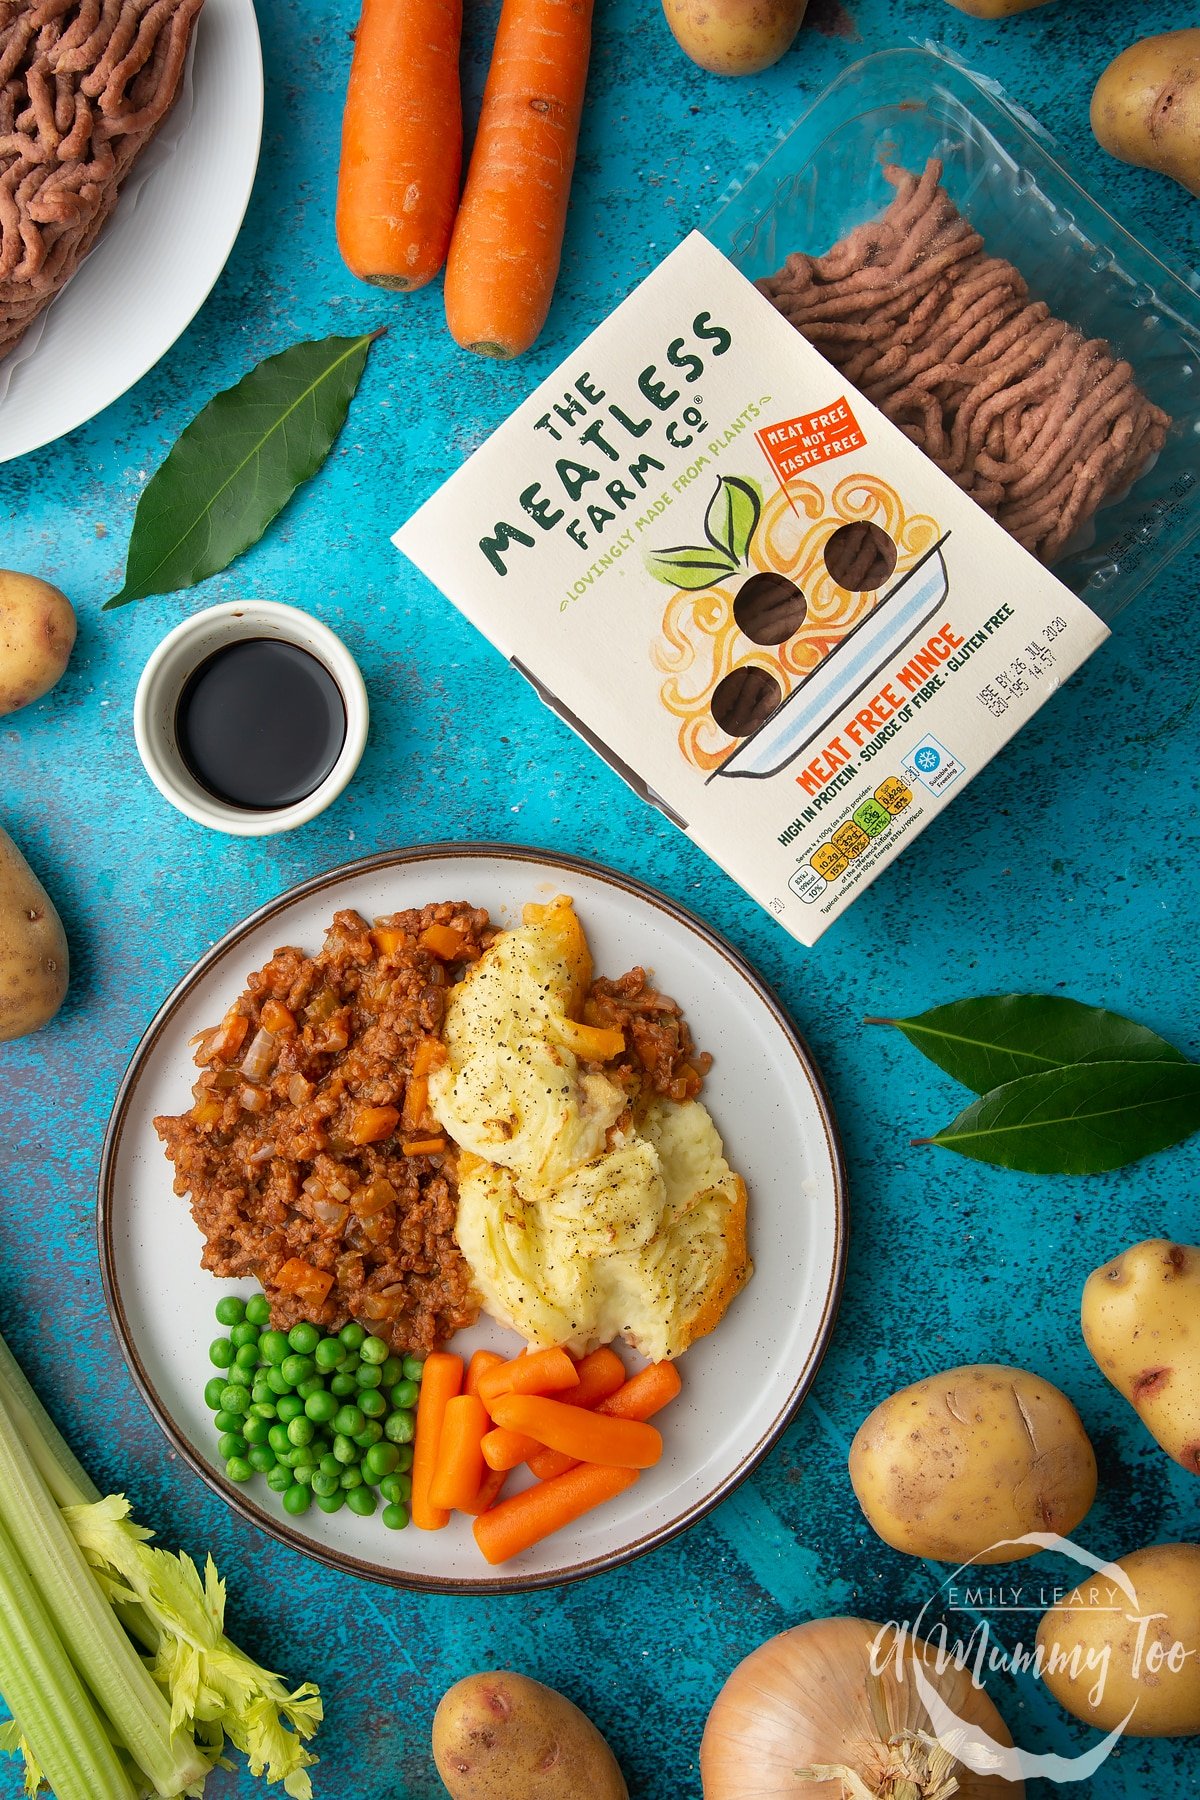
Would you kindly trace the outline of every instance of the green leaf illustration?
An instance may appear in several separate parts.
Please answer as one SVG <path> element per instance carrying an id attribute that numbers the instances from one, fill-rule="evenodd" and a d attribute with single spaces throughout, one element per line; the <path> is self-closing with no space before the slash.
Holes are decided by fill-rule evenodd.
<path id="1" fill-rule="evenodd" d="M 910 1018 L 870 1018 L 865 1023 L 894 1025 L 932 1062 L 979 1095 L 1024 1076 L 1071 1064 L 1100 1061 L 1184 1061 L 1182 1054 L 1153 1031 L 1115 1013 L 1057 995 L 1009 994 L 968 999 L 933 1008 Z"/>
<path id="2" fill-rule="evenodd" d="M 704 528 L 707 539 L 718 551 L 727 556 L 735 567 L 746 558 L 762 509 L 762 494 L 757 484 L 748 478 L 723 476 L 718 481 L 716 490 L 706 512 Z"/>
<path id="3" fill-rule="evenodd" d="M 1116 1168 L 1187 1138 L 1200 1127 L 1200 1066 L 1186 1061 L 1133 1061 L 1080 1063 L 1020 1077 L 976 1100 L 950 1124 L 931 1138 L 912 1140 L 916 1144 L 935 1144 L 981 1162 L 1037 1174 L 1060 1175 L 1097 1173 Z"/>
<path id="4" fill-rule="evenodd" d="M 651 551 L 646 554 L 645 565 L 650 575 L 672 587 L 692 591 L 704 590 L 736 573 L 737 564 L 709 546 L 678 546 L 658 551 Z"/>
<path id="5" fill-rule="evenodd" d="M 337 336 L 297 344 L 262 361 L 231 388 L 215 396 L 189 424 L 143 492 L 135 514 L 123 587 L 106 603 L 106 610 L 151 595 L 184 589 L 224 569 L 259 538 L 302 483 L 320 469 L 344 421 L 377 331 L 351 338 Z"/>

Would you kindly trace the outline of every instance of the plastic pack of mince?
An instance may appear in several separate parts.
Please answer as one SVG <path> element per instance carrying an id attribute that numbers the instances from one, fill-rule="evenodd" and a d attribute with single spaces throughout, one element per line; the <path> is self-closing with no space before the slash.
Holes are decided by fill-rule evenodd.
<path id="1" fill-rule="evenodd" d="M 631 293 L 397 533 L 395 541 L 532 682 L 547 703 L 804 943 L 812 943 L 988 762 L 1106 637 L 1106 623 L 1200 526 L 1200 496 L 1188 454 L 1200 423 L 1200 301 L 1187 283 L 1108 218 L 1051 159 L 1035 130 L 941 56 L 908 50 L 872 56 L 845 74 L 754 174 L 735 186 L 705 236 L 694 232 Z"/>

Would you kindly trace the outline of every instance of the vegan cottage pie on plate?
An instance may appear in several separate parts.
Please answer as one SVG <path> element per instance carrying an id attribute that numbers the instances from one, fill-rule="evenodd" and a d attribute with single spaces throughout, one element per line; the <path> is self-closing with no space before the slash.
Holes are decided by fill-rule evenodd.
<path id="1" fill-rule="evenodd" d="M 189 1111 L 154 1121 L 205 1240 L 201 1263 L 216 1276 L 256 1278 L 270 1301 L 272 1327 L 286 1331 L 303 1319 L 330 1331 L 357 1320 L 398 1353 L 427 1354 L 486 1311 L 536 1347 L 561 1347 L 578 1358 L 618 1336 L 653 1362 L 673 1358 L 715 1326 L 752 1271 L 746 1248 L 746 1192 L 698 1095 L 711 1059 L 697 1054 L 679 1007 L 636 969 L 615 980 L 595 979 L 586 938 L 569 899 L 528 908 L 520 929 L 496 931 L 485 912 L 463 903 L 441 903 L 367 922 L 352 910 L 338 913 L 318 954 L 283 947 L 254 975 L 222 1021 L 195 1042 L 198 1077 Z"/>

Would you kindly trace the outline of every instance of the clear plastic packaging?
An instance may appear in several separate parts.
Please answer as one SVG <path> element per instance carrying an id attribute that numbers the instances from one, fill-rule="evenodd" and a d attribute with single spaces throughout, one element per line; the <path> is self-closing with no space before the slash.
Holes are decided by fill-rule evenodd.
<path id="1" fill-rule="evenodd" d="M 1173 420 L 1163 451 L 1126 494 L 1107 503 L 1055 566 L 1054 573 L 1108 623 L 1200 530 L 1200 294 L 1196 277 L 1159 250 L 1140 242 L 1092 199 L 1052 154 L 1053 140 L 998 89 L 934 51 L 914 48 L 873 53 L 842 73 L 751 175 L 731 184 L 705 234 L 751 280 L 773 273 L 793 250 L 821 254 L 851 229 L 882 212 L 894 194 L 882 171 L 892 161 L 919 172 L 931 156 L 944 161 L 943 185 L 992 253 L 1006 257 L 1021 271 L 1032 293 L 1089 336 L 1104 338 L 1132 364 L 1141 387 Z"/>

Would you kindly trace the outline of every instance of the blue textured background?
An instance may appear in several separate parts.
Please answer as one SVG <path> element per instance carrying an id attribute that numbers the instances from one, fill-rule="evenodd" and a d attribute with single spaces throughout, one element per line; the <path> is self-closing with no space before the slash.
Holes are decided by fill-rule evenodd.
<path id="1" fill-rule="evenodd" d="M 1200 1139 L 1109 1178 L 1066 1181 L 1012 1177 L 906 1144 L 953 1114 L 962 1096 L 896 1037 L 860 1027 L 863 1013 L 907 1012 L 976 991 L 1056 988 L 1133 1013 L 1197 1055 L 1194 713 L 1200 561 L 1186 557 L 1121 623 L 1116 636 L 812 953 L 802 951 L 547 712 L 491 649 L 389 546 L 388 533 L 714 202 L 721 189 L 845 64 L 868 50 L 934 34 L 1044 120 L 1098 196 L 1195 263 L 1200 251 L 1200 200 L 1106 158 L 1090 139 L 1086 97 L 1105 62 L 1135 34 L 1195 22 L 1190 0 L 1066 0 L 1002 23 L 975 22 L 935 0 L 815 0 L 793 52 L 763 77 L 724 83 L 683 60 L 653 0 L 602 0 L 560 292 L 547 331 L 532 356 L 507 368 L 469 360 L 445 336 L 438 288 L 397 300 L 355 283 L 338 262 L 332 232 L 338 122 L 354 17 L 348 0 L 258 0 L 268 81 L 264 154 L 245 228 L 213 296 L 178 345 L 125 399 L 57 445 L 0 470 L 1 562 L 57 581 L 78 606 L 80 641 L 65 680 L 44 702 L 0 723 L 0 816 L 56 897 L 72 943 L 73 985 L 62 1015 L 42 1036 L 0 1047 L 0 1322 L 101 1487 L 123 1488 L 167 1542 L 213 1551 L 230 1585 L 230 1628 L 291 1676 L 318 1679 L 328 1707 L 317 1788 L 325 1800 L 429 1800 L 442 1791 L 427 1753 L 429 1721 L 442 1688 L 467 1671 L 507 1663 L 563 1688 L 590 1711 L 617 1749 L 636 1800 L 695 1800 L 703 1718 L 729 1669 L 762 1639 L 805 1617 L 846 1610 L 893 1617 L 923 1599 L 931 1575 L 873 1540 L 844 1474 L 847 1439 L 875 1400 L 916 1375 L 975 1358 L 1026 1363 L 1064 1386 L 1081 1408 L 1102 1462 L 1102 1493 L 1084 1533 L 1099 1554 L 1198 1534 L 1200 1485 L 1168 1462 L 1088 1359 L 1077 1328 L 1078 1291 L 1089 1268 L 1151 1233 L 1199 1238 Z M 112 1094 L 140 1032 L 163 995 L 213 939 L 264 899 L 345 858 L 411 841 L 488 836 L 587 853 L 652 881 L 722 929 L 780 990 L 825 1067 L 845 1133 L 852 1180 L 853 1243 L 842 1319 L 811 1403 L 756 1477 L 684 1540 L 621 1572 L 565 1592 L 485 1602 L 394 1594 L 312 1566 L 236 1519 L 174 1456 L 128 1380 L 104 1312 L 93 1239 L 94 1169 Z M 201 605 L 249 594 L 297 602 L 333 624 L 360 659 L 374 706 L 371 742 L 356 781 L 331 812 L 289 838 L 242 842 L 212 836 L 166 807 L 147 782 L 135 753 L 130 713 L 138 671 L 165 630 Z M 347 427 L 327 467 L 241 564 L 198 591 L 107 614 L 140 488 L 198 407 L 260 357 L 297 339 L 385 323 Z M 1128 1743 L 1091 1783 L 1100 1800 L 1184 1791 L 1196 1746 Z M 1064 1748 L 1090 1740 L 1040 1697 L 995 1686 L 996 1699 L 1023 1739 Z M 470 6 L 464 60 L 472 107 L 481 88 L 496 7 Z M 245 1779 L 211 1782 L 213 1796 L 251 1793 Z"/>

